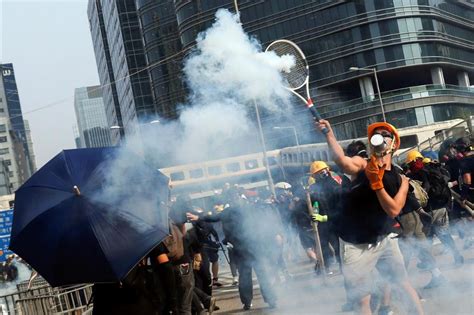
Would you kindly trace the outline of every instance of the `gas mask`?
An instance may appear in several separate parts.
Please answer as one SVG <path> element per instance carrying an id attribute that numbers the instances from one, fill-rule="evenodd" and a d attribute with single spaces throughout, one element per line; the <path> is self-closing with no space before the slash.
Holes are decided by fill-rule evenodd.
<path id="1" fill-rule="evenodd" d="M 322 180 L 327 179 L 330 175 L 330 174 L 329 170 L 325 169 L 315 175 L 317 176 L 315 176 L 317 180 Z"/>
<path id="2" fill-rule="evenodd" d="M 394 140 L 392 135 L 388 132 L 385 133 L 374 133 L 370 139 L 370 141 L 371 153 L 377 157 L 382 157 L 384 156 L 392 153 L 394 145 Z M 390 144 L 387 143 L 386 138 L 391 138 L 392 140 Z"/>

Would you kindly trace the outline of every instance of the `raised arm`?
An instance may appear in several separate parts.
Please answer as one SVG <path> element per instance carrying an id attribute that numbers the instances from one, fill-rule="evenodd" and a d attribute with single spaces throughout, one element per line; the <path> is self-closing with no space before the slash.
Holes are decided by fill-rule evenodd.
<path id="1" fill-rule="evenodd" d="M 343 149 L 337 141 L 329 122 L 326 120 L 319 120 L 319 122 L 316 122 L 316 126 L 321 132 L 323 128 L 327 128 L 326 139 L 334 161 L 342 170 L 345 173 L 349 175 L 354 175 L 358 173 L 364 169 L 367 163 L 366 160 L 361 157 L 357 156 L 351 157 L 346 156 Z"/>

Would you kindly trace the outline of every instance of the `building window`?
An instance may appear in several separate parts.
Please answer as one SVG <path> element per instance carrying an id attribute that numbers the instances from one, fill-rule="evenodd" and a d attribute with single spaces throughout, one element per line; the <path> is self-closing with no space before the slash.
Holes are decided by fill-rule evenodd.
<path id="1" fill-rule="evenodd" d="M 9 148 L 1 148 L 0 151 L 0 155 L 4 155 L 9 153 Z"/>
<path id="2" fill-rule="evenodd" d="M 0 124 L 0 132 L 6 132 L 7 128 L 6 130 L 6 125 L 4 124 Z"/>
<path id="3" fill-rule="evenodd" d="M 9 172 L 9 177 L 13 177 L 14 175 L 14 173 L 13 172 Z"/>
<path id="4" fill-rule="evenodd" d="M 405 136 L 401 136 L 400 139 L 400 149 L 404 149 L 413 147 L 417 145 L 418 143 L 418 136 L 416 135 L 409 135 Z"/>
<path id="5" fill-rule="evenodd" d="M 7 136 L 1 136 L 0 139 L 0 143 L 8 142 L 7 141 Z"/>
<path id="6" fill-rule="evenodd" d="M 4 163 L 9 166 L 11 165 L 11 160 L 4 160 Z"/>

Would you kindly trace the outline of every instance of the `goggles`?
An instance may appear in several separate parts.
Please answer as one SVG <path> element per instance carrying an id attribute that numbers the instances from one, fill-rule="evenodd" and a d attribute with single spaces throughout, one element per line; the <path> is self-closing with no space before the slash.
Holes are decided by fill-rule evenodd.
<path id="1" fill-rule="evenodd" d="M 375 135 L 380 135 L 385 138 L 389 138 L 393 139 L 394 138 L 393 134 L 388 131 L 379 131 L 381 132 L 376 132 L 372 134 Z"/>
<path id="2" fill-rule="evenodd" d="M 313 174 L 313 177 L 316 179 L 323 179 L 329 176 L 330 175 L 329 170 L 325 169 L 317 173 Z"/>

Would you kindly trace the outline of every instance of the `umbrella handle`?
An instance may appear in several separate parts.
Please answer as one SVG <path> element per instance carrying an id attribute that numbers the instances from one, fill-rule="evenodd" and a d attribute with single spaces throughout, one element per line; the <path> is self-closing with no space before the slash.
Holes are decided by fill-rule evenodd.
<path id="1" fill-rule="evenodd" d="M 81 195 L 81 193 L 78 187 L 79 186 L 74 185 L 76 186 L 73 186 L 73 190 L 76 195 L 79 196 Z"/>

